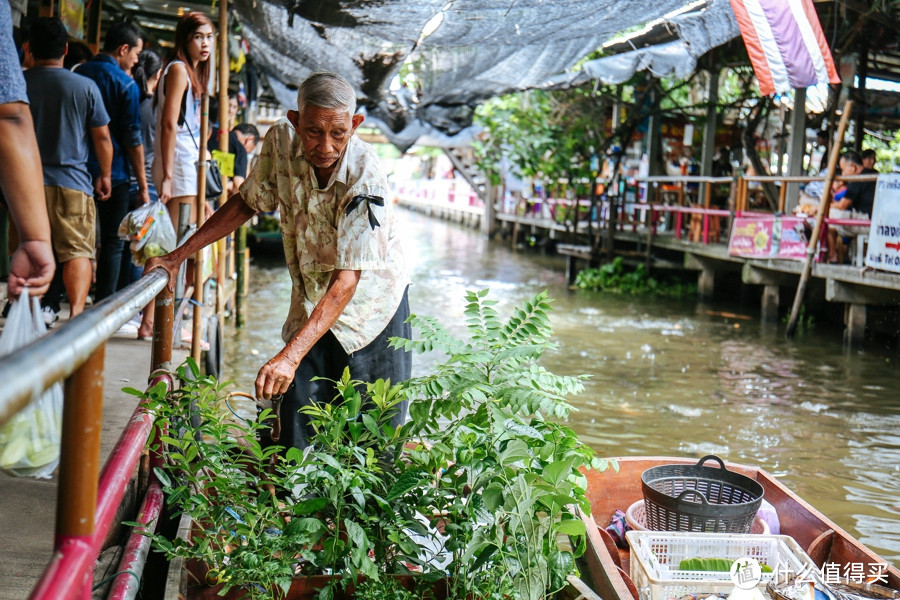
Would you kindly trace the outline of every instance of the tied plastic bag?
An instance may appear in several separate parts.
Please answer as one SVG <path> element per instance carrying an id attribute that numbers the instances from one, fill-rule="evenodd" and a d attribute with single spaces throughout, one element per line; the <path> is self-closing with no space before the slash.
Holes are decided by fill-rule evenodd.
<path id="1" fill-rule="evenodd" d="M 29 476 L 39 478 L 50 478 L 59 461 L 60 452 L 63 400 L 62 383 L 56 383 L 0 428 L 0 469 L 15 476 Z M 4 328 L 0 337 L 0 357 L 8 355 L 45 334 L 46 330 L 37 298 L 30 298 L 25 289 L 19 299 L 13 302 Z"/>
<path id="2" fill-rule="evenodd" d="M 149 258 L 166 254 L 175 249 L 177 241 L 176 234 L 167 210 L 162 202 L 154 201 L 146 204 L 128 213 L 120 224 L 118 232 L 119 237 L 125 240 L 129 240 L 133 264 L 142 268 Z"/>

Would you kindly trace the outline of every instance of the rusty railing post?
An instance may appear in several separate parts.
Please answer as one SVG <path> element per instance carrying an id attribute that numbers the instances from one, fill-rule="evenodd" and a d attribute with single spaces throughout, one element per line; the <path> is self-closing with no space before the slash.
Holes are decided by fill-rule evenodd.
<path id="1" fill-rule="evenodd" d="M 100 466 L 100 447 L 102 423 L 105 345 L 103 343 L 66 381 L 64 387 L 64 400 L 54 549 L 58 551 L 67 544 L 91 544 L 93 538 Z M 91 578 L 85 577 L 80 597 L 84 600 L 90 600 L 92 583 Z"/>
<path id="2" fill-rule="evenodd" d="M 174 334 L 174 297 L 167 287 L 156 296 L 154 310 L 155 310 L 152 351 L 151 358 L 151 372 L 160 369 L 168 369 L 171 363 Z"/>

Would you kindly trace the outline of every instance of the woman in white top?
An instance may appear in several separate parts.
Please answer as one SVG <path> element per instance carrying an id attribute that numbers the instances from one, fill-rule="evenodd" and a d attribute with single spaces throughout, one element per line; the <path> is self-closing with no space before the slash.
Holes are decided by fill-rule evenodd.
<path id="1" fill-rule="evenodd" d="M 200 100 L 203 90 L 207 89 L 210 76 L 210 56 L 214 41 L 214 30 L 210 20 L 204 13 L 192 12 L 184 15 L 176 26 L 174 45 L 157 91 L 158 104 L 156 137 L 154 143 L 153 180 L 160 200 L 166 204 L 173 223 L 177 228 L 179 204 L 189 203 L 192 207 L 191 222 L 196 222 L 197 168 L 201 148 L 205 148 L 205 142 L 200 139 Z"/>
<path id="2" fill-rule="evenodd" d="M 157 87 L 157 119 L 152 168 L 152 178 L 160 201 L 165 204 L 177 232 L 180 204 L 189 204 L 191 208 L 190 223 L 197 223 L 196 206 L 198 167 L 202 147 L 205 155 L 205 142 L 200 140 L 200 101 L 203 90 L 207 89 L 210 76 L 210 56 L 214 41 L 214 31 L 210 19 L 201 12 L 189 12 L 181 18 L 176 27 L 174 45 L 167 65 Z M 140 339 L 150 338 L 153 325 L 153 313 L 149 305 L 144 311 L 138 333 Z M 189 262 L 186 274 L 188 281 L 192 281 L 193 267 Z"/>

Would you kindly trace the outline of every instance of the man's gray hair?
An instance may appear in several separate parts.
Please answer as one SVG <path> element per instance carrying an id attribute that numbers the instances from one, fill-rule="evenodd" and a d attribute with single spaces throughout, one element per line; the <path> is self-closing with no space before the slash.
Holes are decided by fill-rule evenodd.
<path id="1" fill-rule="evenodd" d="M 305 108 L 310 105 L 328 109 L 346 109 L 352 118 L 356 110 L 356 95 L 355 91 L 349 82 L 339 74 L 328 72 L 316 72 L 307 77 L 299 87 L 297 97 L 298 111 L 302 114 Z"/>

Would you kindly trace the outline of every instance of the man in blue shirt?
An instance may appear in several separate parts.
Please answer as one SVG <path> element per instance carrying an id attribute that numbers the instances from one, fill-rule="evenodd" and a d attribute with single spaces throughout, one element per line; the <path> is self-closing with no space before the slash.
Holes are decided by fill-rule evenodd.
<path id="1" fill-rule="evenodd" d="M 92 278 L 91 261 L 94 257 L 95 221 L 94 192 L 102 201 L 109 197 L 111 184 L 110 173 L 113 152 L 107 125 L 109 121 L 99 90 L 93 81 L 70 72 L 62 66 L 68 48 L 66 26 L 57 18 L 38 18 L 31 26 L 26 50 L 33 58 L 33 66 L 24 74 L 43 168 L 44 191 L 51 228 L 51 240 L 58 260 L 62 265 L 62 280 L 68 294 L 71 309 L 70 316 L 75 317 L 83 311 Z M 87 164 L 91 143 L 99 162 L 99 176 L 92 180 Z"/>
<path id="2" fill-rule="evenodd" d="M 109 126 L 113 147 L 113 159 L 111 172 L 112 190 L 109 199 L 97 202 L 97 218 L 100 228 L 100 247 L 97 259 L 96 301 L 115 293 L 125 244 L 118 236 L 118 227 L 129 210 L 129 188 L 130 166 L 138 182 L 138 200 L 141 205 L 150 201 L 144 165 L 144 152 L 141 133 L 140 104 L 140 90 L 129 74 L 142 49 L 142 41 L 137 30 L 129 24 L 120 21 L 112 25 L 106 35 L 102 51 L 93 59 L 81 65 L 75 72 L 90 78 L 97 84 L 110 119 Z M 100 175 L 94 154 L 89 165 L 94 176 Z"/>
<path id="3" fill-rule="evenodd" d="M 54 264 L 50 241 L 50 230 L 45 205 L 41 197 L 41 163 L 29 109 L 24 80 L 12 37 L 11 10 L 8 2 L 0 2 L 0 187 L 18 233 L 19 243 L 11 258 L 8 292 L 11 297 L 17 297 L 27 286 L 31 295 L 39 295 L 45 292 L 53 276 Z"/>

